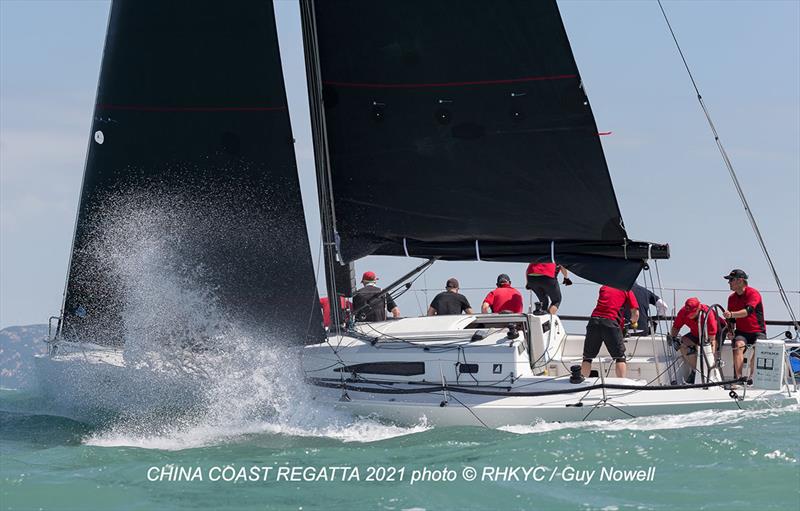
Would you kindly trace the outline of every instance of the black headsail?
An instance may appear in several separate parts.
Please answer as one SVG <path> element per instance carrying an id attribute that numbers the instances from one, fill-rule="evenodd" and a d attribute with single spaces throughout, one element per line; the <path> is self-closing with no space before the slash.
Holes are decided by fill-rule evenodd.
<path id="1" fill-rule="evenodd" d="M 348 1 L 334 2 L 315 0 L 316 31 L 324 104 L 324 117 L 340 252 L 347 262 L 370 254 L 442 258 L 448 260 L 527 261 L 555 259 L 590 280 L 627 288 L 634 282 L 646 258 L 668 258 L 668 246 L 629 241 L 619 211 L 596 126 L 555 1 L 508 0 L 500 2 L 465 2 L 461 0 Z"/>
<path id="2" fill-rule="evenodd" d="M 101 343 L 118 344 L 137 329 L 155 328 L 162 337 L 194 336 L 193 327 L 209 330 L 199 336 L 211 337 L 222 323 L 260 338 L 280 336 L 300 343 L 324 338 L 301 199 L 273 10 L 271 1 L 219 2 L 215 0 L 114 0 L 111 10 L 64 305 L 62 335 Z"/>

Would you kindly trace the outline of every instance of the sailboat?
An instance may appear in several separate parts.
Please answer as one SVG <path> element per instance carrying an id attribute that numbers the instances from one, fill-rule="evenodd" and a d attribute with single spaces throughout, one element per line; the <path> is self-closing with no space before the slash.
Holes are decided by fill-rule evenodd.
<path id="1" fill-rule="evenodd" d="M 175 361 L 131 345 L 168 346 L 199 358 L 215 356 L 219 339 L 233 332 L 248 339 L 289 339 L 302 344 L 304 377 L 320 399 L 357 414 L 374 414 L 395 421 L 498 426 L 544 420 L 609 419 L 700 410 L 782 406 L 799 403 L 782 342 L 759 342 L 753 385 L 732 389 L 712 357 L 700 364 L 697 383 L 686 386 L 677 368 L 679 357 L 660 334 L 636 339 L 628 361 L 630 378 L 609 378 L 610 356 L 602 351 L 588 379 L 571 367 L 580 362 L 584 336 L 568 334 L 559 316 L 535 313 L 421 317 L 379 322 L 348 323 L 334 304 L 330 331 L 323 330 L 301 199 L 271 3 L 237 3 L 220 10 L 214 2 L 179 2 L 168 5 L 118 0 L 112 6 L 64 305 L 48 357 L 39 358 L 40 373 L 56 393 L 68 391 L 74 366 L 90 364 L 99 384 L 115 386 L 115 374 L 141 374 L 153 392 L 191 394 L 203 381 L 186 357 Z M 557 262 L 587 280 L 627 290 L 650 261 L 669 258 L 669 245 L 631 240 L 622 221 L 592 111 L 555 2 L 512 1 L 501 4 L 408 1 L 375 5 L 302 0 L 301 7 L 328 297 L 353 295 L 353 261 L 371 255 L 402 256 L 427 260 L 384 291 L 391 292 L 437 261 Z M 210 297 L 201 319 L 177 317 L 168 325 L 148 321 L 148 310 L 170 307 L 126 263 L 129 257 L 159 269 L 185 295 Z M 570 187 L 570 202 L 545 191 L 554 181 Z M 146 251 L 126 254 L 130 234 Z"/>

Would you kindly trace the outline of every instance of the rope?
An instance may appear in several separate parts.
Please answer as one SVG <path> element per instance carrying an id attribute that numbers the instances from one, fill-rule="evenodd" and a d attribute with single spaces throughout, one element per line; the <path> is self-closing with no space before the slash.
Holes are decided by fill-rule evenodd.
<path id="1" fill-rule="evenodd" d="M 716 144 L 729 173 L 743 206 L 750 224 L 755 234 L 760 247 L 776 283 L 782 300 L 789 314 L 795 329 L 796 337 L 800 336 L 800 326 L 783 287 L 765 243 L 737 176 L 732 163 L 724 147 L 708 110 L 701 95 L 697 84 L 689 67 L 686 59 L 662 4 L 661 0 L 657 0 L 658 4 L 694 89 L 698 101 L 707 120 Z"/>

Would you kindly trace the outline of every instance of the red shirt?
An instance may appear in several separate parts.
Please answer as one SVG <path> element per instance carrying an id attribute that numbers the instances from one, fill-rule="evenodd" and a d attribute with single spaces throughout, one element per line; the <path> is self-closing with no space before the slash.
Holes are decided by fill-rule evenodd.
<path id="1" fill-rule="evenodd" d="M 509 285 L 504 285 L 489 292 L 483 301 L 489 304 L 493 312 L 499 312 L 508 311 L 514 313 L 521 313 L 523 309 L 523 301 L 522 296 L 519 291 Z"/>
<path id="2" fill-rule="evenodd" d="M 766 333 L 766 328 L 764 318 L 763 302 L 760 293 L 754 288 L 746 286 L 741 296 L 733 292 L 728 299 L 728 311 L 734 312 L 746 309 L 749 305 L 752 309 L 745 318 L 735 318 L 736 330 L 747 333 Z"/>
<path id="3" fill-rule="evenodd" d="M 690 317 L 690 313 L 684 305 L 679 311 L 674 321 L 673 328 L 677 330 L 684 326 L 688 326 L 692 335 L 699 339 L 698 317 L 692 318 Z M 715 312 L 711 312 L 708 316 L 706 324 L 708 337 L 711 338 L 715 336 L 718 330 L 717 316 Z M 709 310 L 708 306 L 701 304 L 700 309 L 707 314 Z"/>
<path id="4" fill-rule="evenodd" d="M 556 274 L 556 264 L 551 262 L 552 263 L 530 263 L 527 268 L 526 275 L 530 275 L 534 274 L 547 276 L 555 278 Z"/>
<path id="5" fill-rule="evenodd" d="M 328 297 L 321 297 L 320 300 L 320 304 L 322 308 L 323 319 L 323 323 L 325 327 L 330 327 L 330 322 L 331 314 L 330 305 Z M 340 295 L 340 307 L 348 311 L 352 309 L 352 303 L 344 297 Z"/>
<path id="6" fill-rule="evenodd" d="M 597 304 L 591 315 L 593 317 L 604 318 L 618 321 L 622 327 L 623 321 L 620 311 L 622 307 L 627 305 L 631 310 L 638 309 L 639 305 L 632 291 L 624 291 L 607 286 L 602 286 L 599 291 L 599 295 Z"/>

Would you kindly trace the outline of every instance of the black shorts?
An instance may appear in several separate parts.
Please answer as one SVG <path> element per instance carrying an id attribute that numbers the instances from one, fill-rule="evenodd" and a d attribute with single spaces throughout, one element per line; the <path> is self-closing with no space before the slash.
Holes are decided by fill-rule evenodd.
<path id="1" fill-rule="evenodd" d="M 688 333 L 683 336 L 682 337 L 691 341 L 695 344 L 699 344 L 699 338 L 693 334 L 692 333 Z"/>
<path id="2" fill-rule="evenodd" d="M 742 338 L 745 342 L 747 346 L 753 345 L 759 339 L 766 339 L 766 334 L 762 332 L 756 332 L 752 333 L 748 332 L 743 332 L 735 329 L 734 334 L 734 344 L 737 338 Z"/>
<path id="3" fill-rule="evenodd" d="M 526 289 L 532 290 L 536 295 L 538 300 L 542 305 L 543 309 L 546 310 L 552 305 L 559 306 L 562 300 L 562 297 L 559 284 L 556 278 L 541 275 L 533 276 L 528 275 L 527 280 Z"/>
<path id="4" fill-rule="evenodd" d="M 591 362 L 596 357 L 600 350 L 601 344 L 605 344 L 608 351 L 613 358 L 619 362 L 625 361 L 625 346 L 621 329 L 619 325 L 616 321 L 605 318 L 601 318 L 591 317 L 587 325 L 583 353 L 583 360 Z"/>

